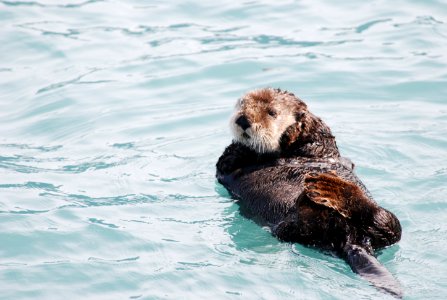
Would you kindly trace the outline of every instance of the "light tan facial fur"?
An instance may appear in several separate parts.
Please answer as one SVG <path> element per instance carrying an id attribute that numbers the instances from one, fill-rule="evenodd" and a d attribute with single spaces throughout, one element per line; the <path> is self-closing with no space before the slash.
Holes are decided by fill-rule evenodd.
<path id="1" fill-rule="evenodd" d="M 239 142 L 251 148 L 259 153 L 275 152 L 280 150 L 280 143 L 281 137 L 288 127 L 296 123 L 297 111 L 306 107 L 304 103 L 297 99 L 293 94 L 270 88 L 266 88 L 252 91 L 243 96 L 236 104 L 235 111 L 230 121 L 230 125 L 235 141 Z"/>

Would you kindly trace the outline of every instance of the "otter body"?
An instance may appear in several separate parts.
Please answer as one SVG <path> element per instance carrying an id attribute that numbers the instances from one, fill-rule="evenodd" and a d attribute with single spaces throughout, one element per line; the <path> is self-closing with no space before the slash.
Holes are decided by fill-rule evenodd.
<path id="1" fill-rule="evenodd" d="M 290 93 L 272 89 L 264 89 L 248 93 L 236 104 L 236 111 L 230 123 L 233 130 L 234 140 L 225 150 L 217 163 L 217 179 L 230 193 L 250 215 L 268 224 L 271 228 L 274 235 L 285 242 L 296 242 L 333 251 L 346 260 L 353 270 L 365 278 L 377 287 L 397 296 L 402 296 L 399 284 L 387 270 L 374 258 L 374 250 L 388 246 L 400 240 L 401 234 L 401 226 L 395 215 L 378 205 L 354 172 L 354 166 L 349 159 L 341 157 L 330 129 L 322 120 L 308 111 L 305 103 Z"/>

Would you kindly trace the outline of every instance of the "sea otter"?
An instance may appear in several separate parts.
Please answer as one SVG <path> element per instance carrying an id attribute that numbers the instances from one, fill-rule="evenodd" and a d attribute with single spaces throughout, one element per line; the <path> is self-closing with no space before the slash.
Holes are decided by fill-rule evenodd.
<path id="1" fill-rule="evenodd" d="M 353 270 L 375 286 L 398 297 L 402 297 L 400 283 L 374 258 L 374 250 L 388 246 L 399 241 L 401 237 L 401 226 L 396 216 L 376 203 L 366 188 L 354 172 L 354 165 L 349 159 L 341 157 L 331 130 L 322 120 L 309 111 L 306 104 L 292 93 L 278 89 L 266 88 L 249 92 L 238 100 L 235 111 L 230 122 L 234 141 L 226 148 L 216 164 L 218 180 L 251 216 L 269 225 L 274 235 L 281 240 L 287 242 L 295 242 L 331 251 L 344 258 Z"/>

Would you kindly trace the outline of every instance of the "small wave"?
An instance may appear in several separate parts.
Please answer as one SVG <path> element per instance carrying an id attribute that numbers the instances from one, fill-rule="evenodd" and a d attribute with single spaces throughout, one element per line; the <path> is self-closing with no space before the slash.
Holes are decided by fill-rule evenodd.
<path id="1" fill-rule="evenodd" d="M 77 8 L 85 6 L 91 4 L 100 2 L 104 2 L 107 0 L 90 0 L 78 3 L 58 4 L 53 4 L 55 5 L 49 4 L 44 4 L 39 2 L 33 1 L 0 1 L 2 3 L 5 5 L 10 6 L 26 6 L 47 7 L 68 8 Z"/>
<path id="2" fill-rule="evenodd" d="M 111 223 L 108 223 L 101 219 L 93 218 L 89 218 L 88 221 L 94 224 L 96 224 L 108 227 L 114 229 L 116 229 L 120 227 L 116 225 Z"/>
<path id="3" fill-rule="evenodd" d="M 21 144 L 13 143 L 11 144 L 0 144 L 0 147 L 13 148 L 31 150 L 37 150 L 43 152 L 50 152 L 60 150 L 63 146 L 64 145 L 46 146 L 38 146 L 27 144 Z"/>
<path id="4" fill-rule="evenodd" d="M 80 80 L 86 76 L 95 72 L 99 70 L 97 69 L 93 69 L 74 78 L 66 81 L 63 81 L 51 84 L 45 87 L 39 89 L 36 93 L 37 94 L 38 94 L 42 93 L 61 88 L 74 84 L 80 83 Z"/>
<path id="5" fill-rule="evenodd" d="M 392 21 L 391 17 L 386 19 L 382 19 L 370 21 L 358 26 L 355 28 L 355 32 L 360 33 L 361 33 L 369 29 L 373 26 L 380 23 L 383 23 Z"/>
<path id="6" fill-rule="evenodd" d="M 130 257 L 119 259 L 112 260 L 110 259 L 106 259 L 94 257 L 90 257 L 89 256 L 88 261 L 103 262 L 114 262 L 118 263 L 127 262 L 131 262 L 136 261 L 140 259 L 140 256 L 136 256 L 134 257 Z"/>
<path id="7" fill-rule="evenodd" d="M 17 188 L 34 189 L 38 189 L 46 191 L 52 191 L 50 192 L 58 191 L 61 186 L 54 186 L 54 185 L 50 183 L 38 182 L 27 182 L 23 184 L 0 184 L 0 188 Z"/>

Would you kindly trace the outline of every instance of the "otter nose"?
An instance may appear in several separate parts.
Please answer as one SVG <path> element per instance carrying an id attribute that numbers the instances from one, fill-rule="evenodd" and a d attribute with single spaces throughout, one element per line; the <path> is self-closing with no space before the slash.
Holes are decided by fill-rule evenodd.
<path id="1" fill-rule="evenodd" d="M 238 117 L 236 121 L 234 122 L 238 125 L 244 130 L 245 130 L 250 127 L 250 124 L 247 118 L 243 115 L 239 117 Z"/>

